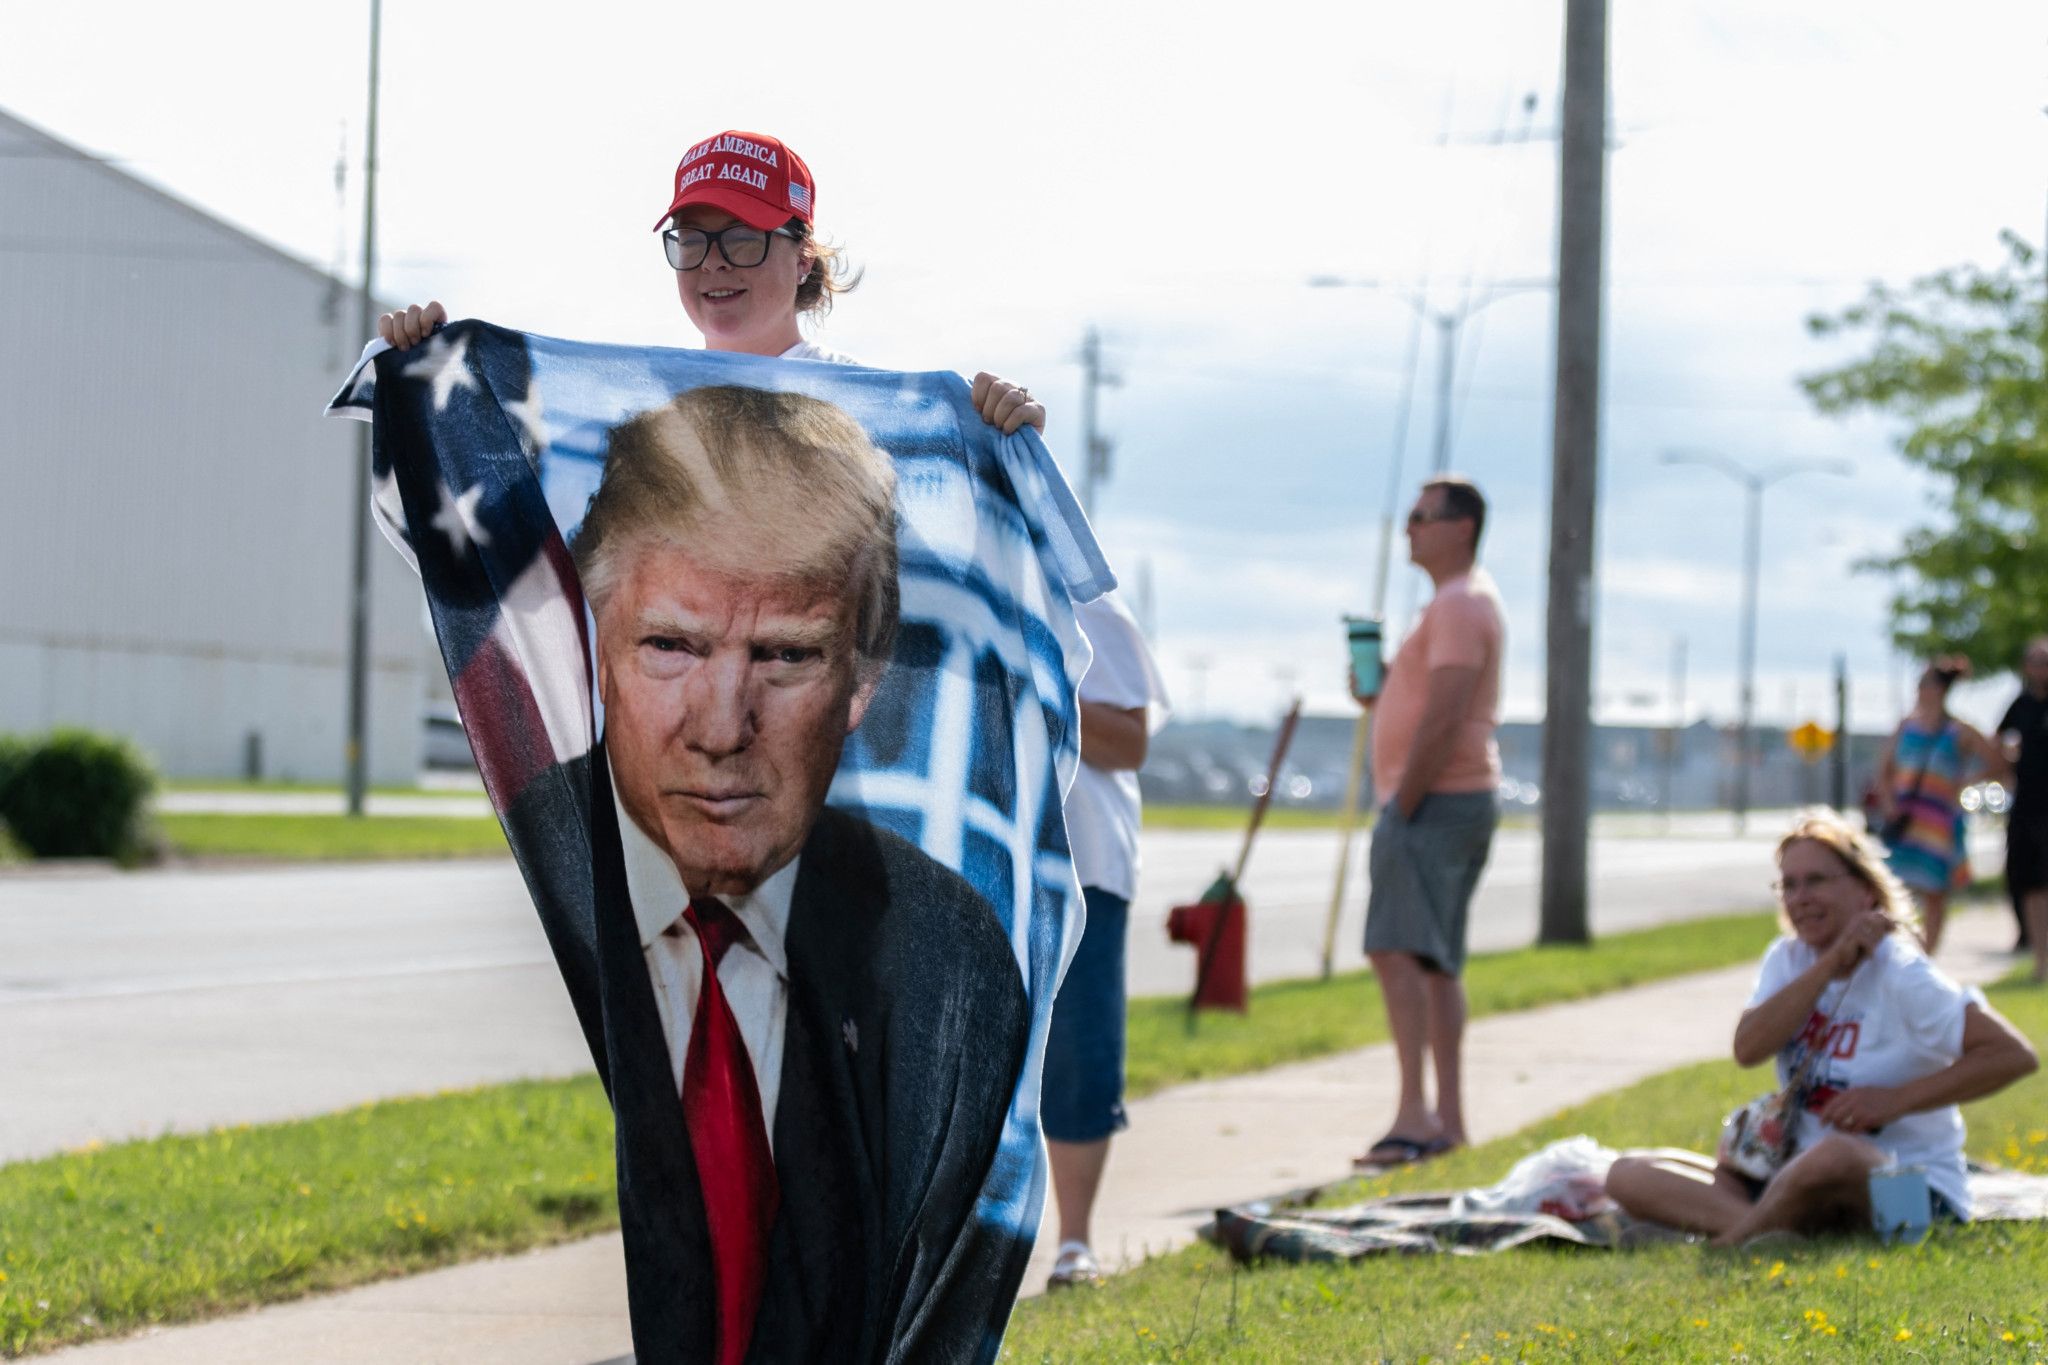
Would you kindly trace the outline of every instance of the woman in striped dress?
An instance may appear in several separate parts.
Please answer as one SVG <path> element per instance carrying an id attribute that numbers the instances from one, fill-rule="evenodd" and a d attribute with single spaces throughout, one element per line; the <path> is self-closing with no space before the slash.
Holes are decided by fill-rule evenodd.
<path id="1" fill-rule="evenodd" d="M 1983 779 L 2009 780 L 2009 769 L 2002 753 L 1981 732 L 1946 712 L 1947 695 L 1954 684 L 1968 674 L 1968 662 L 1958 657 L 1933 660 L 1919 680 L 1915 705 L 1896 729 L 1881 764 L 1878 787 L 1881 797 L 1882 830 L 1890 868 L 1913 892 L 1920 903 L 1923 941 L 1930 957 L 1938 947 L 1949 892 L 1970 882 L 1960 795 L 1966 786 Z"/>

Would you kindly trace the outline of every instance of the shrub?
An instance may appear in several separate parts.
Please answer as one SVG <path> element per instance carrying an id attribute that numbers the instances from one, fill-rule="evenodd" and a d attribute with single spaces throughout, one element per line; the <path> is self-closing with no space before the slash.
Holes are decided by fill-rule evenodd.
<path id="1" fill-rule="evenodd" d="M 7 824 L 6 814 L 8 807 L 6 793 L 10 782 L 26 758 L 30 747 L 27 741 L 19 736 L 0 733 L 0 865 L 20 861 L 27 854 L 12 837 Z"/>
<path id="2" fill-rule="evenodd" d="M 107 857 L 128 860 L 140 853 L 144 810 L 156 782 L 148 763 L 127 741 L 82 730 L 59 730 L 26 744 L 0 745 L 0 816 L 15 841 L 35 857 Z"/>
<path id="3" fill-rule="evenodd" d="M 4 809 L 6 790 L 13 776 L 25 761 L 31 747 L 30 743 L 23 737 L 0 733 L 0 809 Z"/>

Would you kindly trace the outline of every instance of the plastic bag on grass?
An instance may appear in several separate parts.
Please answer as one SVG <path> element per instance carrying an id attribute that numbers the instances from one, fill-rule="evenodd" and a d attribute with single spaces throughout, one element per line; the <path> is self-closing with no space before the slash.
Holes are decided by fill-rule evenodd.
<path id="1" fill-rule="evenodd" d="M 1616 1211 L 1618 1206 L 1605 1194 L 1604 1178 L 1618 1154 L 1583 1134 L 1555 1142 L 1519 1161 L 1503 1180 L 1492 1186 L 1462 1193 L 1453 1200 L 1453 1213 L 1463 1217 L 1508 1213 L 1544 1213 L 1572 1222 L 1582 1222 Z"/>

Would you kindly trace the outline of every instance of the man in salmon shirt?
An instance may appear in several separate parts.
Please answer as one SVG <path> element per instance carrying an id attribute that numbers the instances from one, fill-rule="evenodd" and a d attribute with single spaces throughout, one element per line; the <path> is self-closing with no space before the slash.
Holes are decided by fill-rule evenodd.
<path id="1" fill-rule="evenodd" d="M 1376 704 L 1371 746 L 1375 789 L 1385 799 L 1373 832 L 1369 864 L 1370 892 L 1364 945 L 1382 990 L 1399 1067 L 1400 1097 L 1390 1129 L 1355 1165 L 1379 1168 L 1423 1160 L 1465 1144 L 1460 1067 L 1467 1004 L 1462 982 L 1468 910 L 1498 823 L 1499 758 L 1495 742 L 1505 636 L 1499 589 L 1475 560 L 1487 506 L 1477 487 L 1463 478 L 1440 476 L 1425 483 L 1406 522 L 1411 559 L 1431 577 L 1436 593 L 1389 667 Z M 1426 1049 L 1433 1064 L 1437 1102 L 1432 1109 L 1424 1095 L 1423 1056 Z"/>

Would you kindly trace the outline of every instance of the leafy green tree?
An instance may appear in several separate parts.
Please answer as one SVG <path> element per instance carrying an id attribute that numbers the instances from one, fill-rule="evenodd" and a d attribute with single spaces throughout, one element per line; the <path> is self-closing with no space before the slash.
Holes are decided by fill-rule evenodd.
<path id="1" fill-rule="evenodd" d="M 1909 531 L 1896 554 L 1867 561 L 1864 568 L 1894 575 L 1891 622 L 1895 642 L 1921 659 L 1951 651 L 1968 655 L 1980 675 L 2013 667 L 2028 639 L 2048 630 L 2048 384 L 2048 300 L 2039 253 L 2011 231 L 2005 233 L 2005 260 L 1993 270 L 1964 264 L 1920 279 L 1902 289 L 1874 284 L 1862 300 L 1837 314 L 1810 317 L 1809 330 L 1819 337 L 1868 336 L 1872 349 L 1860 360 L 1803 377 L 1802 387 L 1821 412 L 1839 415 L 1866 409 L 1903 419 L 1898 448 L 1908 462 L 1932 473 L 1944 484 L 1944 518 Z"/>

